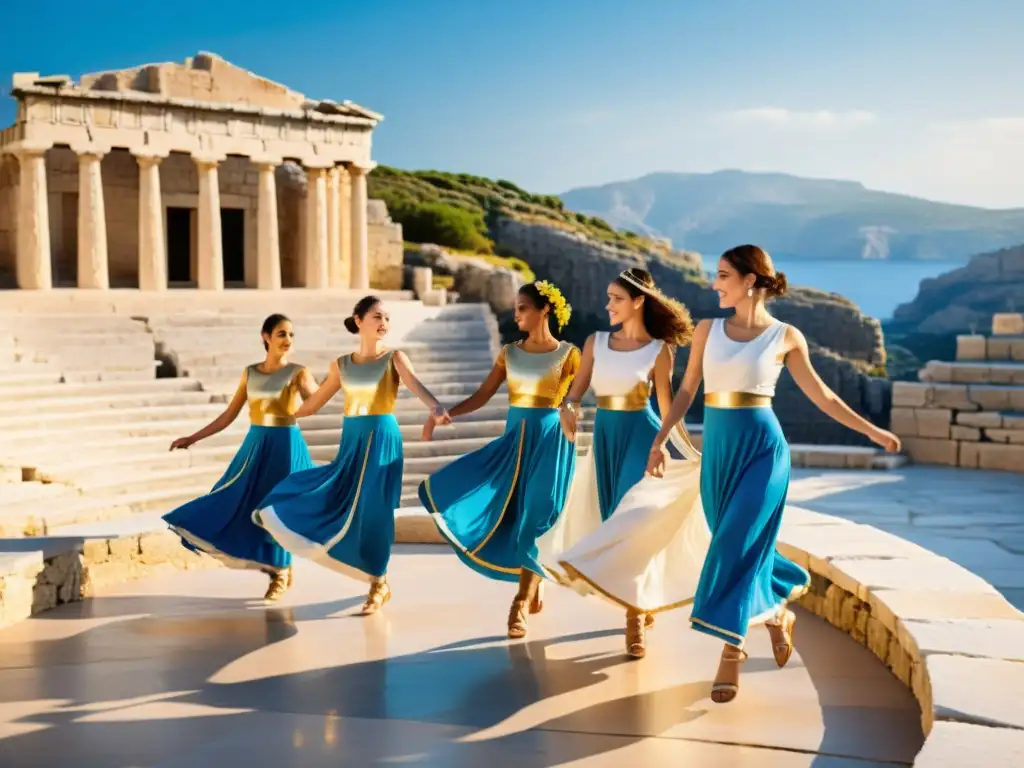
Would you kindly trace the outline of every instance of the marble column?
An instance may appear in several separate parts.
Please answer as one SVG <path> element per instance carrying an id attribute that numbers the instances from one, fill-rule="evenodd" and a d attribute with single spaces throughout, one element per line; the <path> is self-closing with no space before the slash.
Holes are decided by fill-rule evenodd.
<path id="1" fill-rule="evenodd" d="M 308 187 L 306 205 L 307 224 L 306 229 L 307 234 L 305 260 L 304 287 L 313 288 L 324 288 L 328 286 L 328 257 L 329 253 L 328 232 L 328 192 L 326 168 L 307 168 L 307 177 Z"/>
<path id="2" fill-rule="evenodd" d="M 101 162 L 104 152 L 94 147 L 77 150 L 79 167 L 77 280 L 78 288 L 109 289 L 109 273 L 107 236 L 104 195 L 101 170 Z"/>
<path id="3" fill-rule="evenodd" d="M 164 156 L 157 154 L 137 154 L 136 159 L 139 166 L 139 288 L 145 291 L 162 291 L 167 289 L 167 268 L 166 245 L 164 233 L 164 216 L 159 169 L 159 165 Z"/>
<path id="4" fill-rule="evenodd" d="M 14 150 L 20 165 L 18 209 L 16 274 L 18 287 L 23 289 L 44 290 L 52 288 L 52 275 L 50 233 L 45 155 L 48 146 L 24 144 Z"/>
<path id="5" fill-rule="evenodd" d="M 264 290 L 277 290 L 281 288 L 281 270 L 278 213 L 275 171 L 279 164 L 277 159 L 253 158 L 252 162 L 258 167 L 258 200 L 257 265 L 257 277 L 256 288 Z"/>
<path id="6" fill-rule="evenodd" d="M 368 228 L 367 207 L 368 203 L 367 182 L 368 169 L 352 164 L 349 168 L 351 179 L 351 203 L 350 207 L 351 233 L 351 288 L 359 290 L 368 290 L 370 286 L 368 258 Z"/>
<path id="7" fill-rule="evenodd" d="M 202 290 L 224 290 L 223 253 L 218 165 L 223 158 L 204 155 L 192 155 L 197 168 L 199 181 L 198 220 L 198 242 L 197 287 Z"/>
<path id="8" fill-rule="evenodd" d="M 341 282 L 340 241 L 340 189 L 339 168 L 335 166 L 327 171 L 327 198 L 328 228 L 328 283 L 331 288 L 343 287 Z"/>
<path id="9" fill-rule="evenodd" d="M 347 288 L 351 286 L 351 265 L 352 243 L 351 212 L 351 180 L 346 166 L 342 165 L 338 167 L 339 183 L 339 260 L 338 287 Z"/>

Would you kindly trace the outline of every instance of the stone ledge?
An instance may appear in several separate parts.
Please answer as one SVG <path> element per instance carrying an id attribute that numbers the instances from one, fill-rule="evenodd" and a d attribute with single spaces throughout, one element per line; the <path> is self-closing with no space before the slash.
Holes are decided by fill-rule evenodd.
<path id="1" fill-rule="evenodd" d="M 0 539 L 0 629 L 64 603 L 77 601 L 94 595 L 105 587 L 154 575 L 166 571 L 215 567 L 218 561 L 198 555 L 184 548 L 177 537 L 170 530 L 136 530 L 120 535 L 45 536 L 32 538 Z"/>
<path id="2" fill-rule="evenodd" d="M 1024 764 L 1024 705 L 1018 694 L 1024 686 L 1024 616 L 982 578 L 923 548 L 875 528 L 796 507 L 787 508 L 778 551 L 809 569 L 812 575 L 811 589 L 800 601 L 803 606 L 867 647 L 913 692 L 921 707 L 926 744 L 913 765 L 940 768 L 970 765 L 1018 768 Z M 444 543 L 423 507 L 409 507 L 396 512 L 396 543 Z"/>

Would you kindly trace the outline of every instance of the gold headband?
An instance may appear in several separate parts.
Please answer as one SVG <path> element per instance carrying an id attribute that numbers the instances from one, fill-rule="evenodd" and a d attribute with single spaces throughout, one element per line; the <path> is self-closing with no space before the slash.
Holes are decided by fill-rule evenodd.
<path id="1" fill-rule="evenodd" d="M 657 296 L 661 295 L 657 289 L 643 284 L 631 275 L 628 270 L 625 270 L 620 273 L 619 278 L 624 280 L 643 292 L 649 294 Z"/>

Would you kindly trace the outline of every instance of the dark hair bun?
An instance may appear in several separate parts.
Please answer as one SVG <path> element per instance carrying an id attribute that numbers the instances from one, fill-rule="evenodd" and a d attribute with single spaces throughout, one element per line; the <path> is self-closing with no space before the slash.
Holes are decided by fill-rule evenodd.
<path id="1" fill-rule="evenodd" d="M 355 320 L 354 316 L 350 316 L 345 318 L 344 323 L 345 328 L 352 334 L 357 334 L 359 330 Z"/>
<path id="2" fill-rule="evenodd" d="M 788 293 L 788 281 L 784 272 L 777 272 L 767 290 L 769 295 L 775 297 L 780 298 L 784 296 Z"/>

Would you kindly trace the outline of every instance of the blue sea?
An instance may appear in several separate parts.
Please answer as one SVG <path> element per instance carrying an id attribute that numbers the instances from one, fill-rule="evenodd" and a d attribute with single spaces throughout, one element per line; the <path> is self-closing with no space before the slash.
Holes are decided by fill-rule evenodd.
<path id="1" fill-rule="evenodd" d="M 834 262 L 807 260 L 784 260 L 776 263 L 776 268 L 786 273 L 790 285 L 811 287 L 840 294 L 857 304 L 864 313 L 882 320 L 889 319 L 898 305 L 912 300 L 917 294 L 920 283 L 925 278 L 934 277 L 962 266 L 965 262 L 899 262 L 863 260 Z"/>

